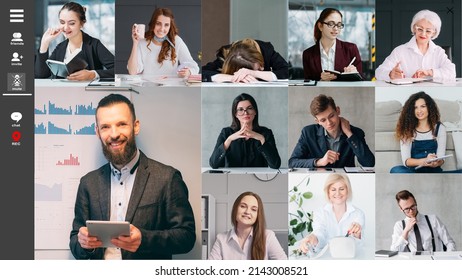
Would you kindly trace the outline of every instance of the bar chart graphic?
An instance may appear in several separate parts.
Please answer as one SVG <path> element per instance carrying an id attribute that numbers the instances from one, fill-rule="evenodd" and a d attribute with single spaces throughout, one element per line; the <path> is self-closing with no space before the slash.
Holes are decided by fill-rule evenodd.
<path id="1" fill-rule="evenodd" d="M 58 166 L 79 166 L 80 164 L 78 157 L 79 156 L 73 156 L 72 153 L 69 156 L 69 158 L 62 160 L 57 160 L 59 161 L 55 164 Z"/>

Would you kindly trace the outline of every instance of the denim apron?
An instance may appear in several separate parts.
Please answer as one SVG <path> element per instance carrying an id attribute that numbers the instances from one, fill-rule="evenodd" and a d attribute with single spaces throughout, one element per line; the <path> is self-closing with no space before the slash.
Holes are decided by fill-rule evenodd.
<path id="1" fill-rule="evenodd" d="M 438 135 L 438 131 L 440 126 L 439 122 L 436 127 L 433 139 L 425 140 L 413 140 L 411 148 L 411 158 L 419 159 L 427 157 L 429 153 L 436 154 L 438 146 L 436 136 Z M 442 172 L 442 168 L 440 167 L 433 168 L 429 167 L 423 167 L 419 169 L 415 169 L 415 167 L 410 168 L 416 172 L 421 173 L 433 173 Z"/>

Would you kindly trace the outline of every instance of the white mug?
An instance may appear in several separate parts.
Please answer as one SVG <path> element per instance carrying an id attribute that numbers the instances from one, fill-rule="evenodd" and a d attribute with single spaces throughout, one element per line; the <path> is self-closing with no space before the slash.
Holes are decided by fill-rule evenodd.
<path id="1" fill-rule="evenodd" d="M 143 39 L 145 34 L 145 24 L 135 24 L 137 23 L 134 24 L 137 36 L 139 39 Z"/>

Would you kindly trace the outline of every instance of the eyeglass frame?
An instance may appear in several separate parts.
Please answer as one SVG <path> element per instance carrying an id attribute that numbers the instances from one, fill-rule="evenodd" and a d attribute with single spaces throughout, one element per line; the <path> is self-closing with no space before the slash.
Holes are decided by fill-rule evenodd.
<path id="1" fill-rule="evenodd" d="M 415 32 L 418 33 L 424 33 L 428 36 L 433 36 L 433 34 L 437 31 L 434 29 L 426 29 L 422 27 L 415 25 L 414 28 L 415 28 Z"/>
<path id="2" fill-rule="evenodd" d="M 340 22 L 336 24 L 334 23 L 336 22 L 331 21 L 327 22 L 321 21 L 321 23 L 327 25 L 327 27 L 331 28 L 332 30 L 335 27 L 337 27 L 337 29 L 343 29 L 345 26 L 346 25 L 341 22 Z"/>
<path id="3" fill-rule="evenodd" d="M 417 204 L 415 204 L 407 208 L 404 209 L 400 209 L 404 212 L 402 213 L 408 214 L 410 211 L 411 209 L 414 213 L 417 209 Z"/>
<path id="4" fill-rule="evenodd" d="M 237 108 L 236 111 L 236 115 L 240 116 L 244 116 L 247 112 L 248 115 L 254 115 L 256 113 L 256 109 L 252 106 L 250 106 L 244 109 L 245 108 Z M 253 113 L 250 112 L 254 111 L 253 112 Z M 243 110 L 240 110 L 241 109 Z"/>

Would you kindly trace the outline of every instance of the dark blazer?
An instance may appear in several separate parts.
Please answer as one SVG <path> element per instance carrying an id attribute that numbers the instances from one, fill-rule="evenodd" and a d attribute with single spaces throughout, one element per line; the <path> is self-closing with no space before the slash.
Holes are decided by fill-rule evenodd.
<path id="1" fill-rule="evenodd" d="M 356 60 L 352 63 L 357 69 L 361 76 L 363 76 L 361 59 L 358 48 L 355 44 L 347 42 L 342 41 L 338 39 L 336 41 L 335 58 L 335 62 L 334 69 L 340 72 L 344 72 L 344 67 L 348 66 L 348 65 L 355 56 Z M 315 45 L 303 51 L 303 57 L 304 79 L 315 80 L 319 81 L 321 78 L 321 72 L 323 71 L 321 63 L 320 45 L 318 41 Z"/>
<path id="2" fill-rule="evenodd" d="M 261 146 L 261 142 L 255 139 L 250 139 L 246 140 L 242 138 L 233 141 L 227 150 L 224 149 L 224 142 L 230 135 L 236 132 L 230 126 L 222 129 L 213 152 L 210 158 L 209 163 L 212 168 L 227 167 L 268 167 L 278 169 L 282 163 L 278 153 L 274 137 L 272 131 L 264 126 L 254 131 L 263 135 L 265 139 L 265 143 Z"/>
<path id="3" fill-rule="evenodd" d="M 254 40 L 259 44 L 264 61 L 264 71 L 271 71 L 275 74 L 278 79 L 288 79 L 289 74 L 288 69 L 289 65 L 285 60 L 279 53 L 275 51 L 274 46 L 269 42 L 265 42 L 258 40 Z M 206 82 L 211 82 L 211 78 L 213 75 L 221 73 L 224 61 L 224 56 L 223 51 L 230 48 L 231 44 L 222 46 L 217 52 L 216 59 L 212 62 L 207 63 L 205 66 L 202 66 L 202 80 Z"/>
<path id="4" fill-rule="evenodd" d="M 195 223 L 192 209 L 188 200 L 188 190 L 178 170 L 150 159 L 141 152 L 140 160 L 125 219 L 138 228 L 142 233 L 141 245 L 135 253 L 122 250 L 122 259 L 171 259 L 173 254 L 188 253 L 193 247 L 196 239 L 195 230 Z M 93 251 L 83 249 L 78 242 L 77 237 L 80 227 L 85 226 L 86 220 L 109 220 L 110 216 L 111 178 L 110 164 L 109 163 L 96 170 L 89 173 L 81 178 L 78 190 L 75 206 L 75 215 L 70 236 L 70 249 L 76 259 L 102 259 L 104 255 L 104 248 L 99 248 Z"/>
<path id="5" fill-rule="evenodd" d="M 82 51 L 78 55 L 88 63 L 87 70 L 95 70 L 101 78 L 114 78 L 114 55 L 101 43 L 99 39 L 94 38 L 82 31 L 83 38 Z M 44 53 L 37 52 L 35 56 L 35 78 L 49 78 L 52 74 L 50 70 L 46 64 L 46 60 L 49 59 L 60 61 L 64 61 L 64 56 L 65 56 L 68 43 L 68 39 L 57 45 L 50 56 L 48 55 L 48 51 Z"/>
<path id="6" fill-rule="evenodd" d="M 325 135 L 324 128 L 320 125 L 314 124 L 305 127 L 302 129 L 300 138 L 289 160 L 289 167 L 291 168 L 295 167 L 310 168 L 314 167 L 314 162 L 315 160 L 323 157 L 328 150 L 328 144 Z M 333 168 L 354 167 L 355 163 L 354 157 L 356 156 L 361 165 L 367 167 L 373 167 L 375 164 L 375 156 L 370 150 L 365 140 L 365 133 L 359 128 L 351 126 L 352 136 L 348 139 L 343 133 L 341 136 L 339 150 L 340 156 L 339 160 L 334 163 L 327 166 Z"/>

